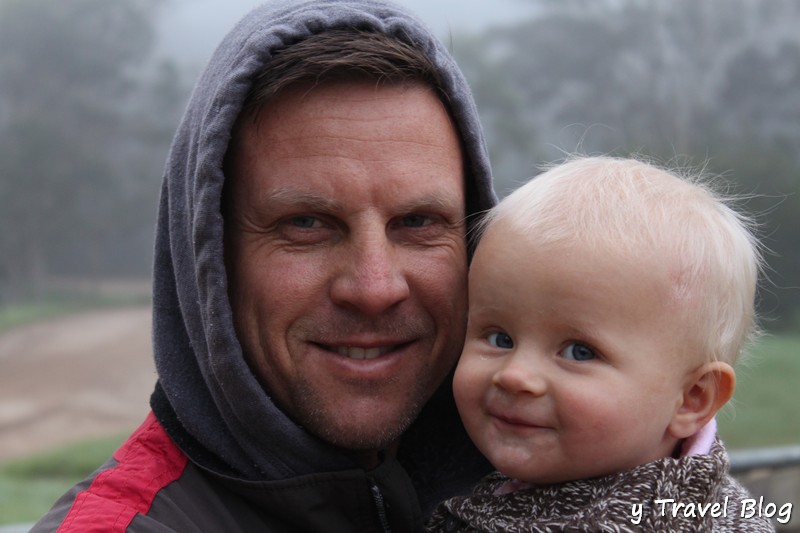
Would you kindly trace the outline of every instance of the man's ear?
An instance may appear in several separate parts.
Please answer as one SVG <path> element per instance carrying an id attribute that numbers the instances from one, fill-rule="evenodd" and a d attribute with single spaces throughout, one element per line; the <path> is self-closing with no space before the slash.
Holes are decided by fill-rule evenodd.
<path id="1" fill-rule="evenodd" d="M 736 383 L 735 373 L 732 367 L 726 363 L 715 361 L 703 365 L 691 374 L 684 388 L 682 400 L 668 428 L 670 435 L 677 439 L 686 438 L 694 434 L 709 422 L 724 404 L 728 402 L 733 395 Z"/>

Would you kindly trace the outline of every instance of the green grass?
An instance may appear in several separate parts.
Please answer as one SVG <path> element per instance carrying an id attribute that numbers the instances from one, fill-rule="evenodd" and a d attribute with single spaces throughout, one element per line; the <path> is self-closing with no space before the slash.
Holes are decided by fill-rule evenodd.
<path id="1" fill-rule="evenodd" d="M 0 308 L 0 331 L 23 325 L 29 323 L 54 317 L 67 313 L 73 310 L 72 306 L 64 302 L 52 301 L 38 304 L 22 304 Z"/>
<path id="2" fill-rule="evenodd" d="M 21 303 L 0 307 L 0 332 L 16 327 L 81 311 L 138 305 L 149 303 L 149 296 L 129 295 L 102 295 L 89 294 L 78 296 L 52 295 L 39 302 L 31 303 Z"/>
<path id="3" fill-rule="evenodd" d="M 14 461 L 0 466 L 0 524 L 23 523 L 34 522 L 44 514 L 60 496 L 76 483 L 87 476 L 108 459 L 128 435 L 117 435 L 74 444 Z"/>
<path id="4" fill-rule="evenodd" d="M 768 336 L 762 339 L 750 359 L 743 365 L 737 368 L 737 386 L 733 400 L 718 416 L 720 434 L 729 449 L 792 445 L 800 444 L 800 349 L 800 336 L 794 335 L 778 336 Z"/>
<path id="5" fill-rule="evenodd" d="M 60 478 L 50 479 L 39 479 L 21 480 L 10 478 L 0 474 L 0 526 L 11 524 L 29 524 L 35 522 L 45 514 L 55 501 L 73 485 L 74 481 Z"/>

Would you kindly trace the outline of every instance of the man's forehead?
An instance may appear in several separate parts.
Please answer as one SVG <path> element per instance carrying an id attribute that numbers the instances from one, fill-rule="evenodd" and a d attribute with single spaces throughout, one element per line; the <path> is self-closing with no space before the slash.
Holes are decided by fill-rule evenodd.
<path id="1" fill-rule="evenodd" d="M 346 195 L 328 194 L 322 191 L 314 191 L 301 184 L 281 184 L 281 185 L 261 190 L 258 195 L 262 203 L 274 206 L 296 207 L 300 206 L 321 211 L 334 212 L 342 210 L 349 210 L 353 208 Z M 395 197 L 387 192 L 384 196 L 390 200 L 384 205 L 390 205 L 393 210 L 403 212 L 426 211 L 435 211 L 463 209 L 463 202 L 460 196 L 453 193 L 452 189 L 443 188 L 421 188 L 413 192 L 400 196 Z M 382 189 L 380 179 L 376 177 L 375 184 L 377 189 Z"/>
<path id="2" fill-rule="evenodd" d="M 323 119 L 328 108 L 333 104 L 339 102 L 352 102 L 352 111 L 357 114 L 361 103 L 367 103 L 371 100 L 381 100 L 387 107 L 387 112 L 391 112 L 391 106 L 402 106 L 404 98 L 413 93 L 429 93 L 440 103 L 452 123 L 449 108 L 435 89 L 426 83 L 414 80 L 403 82 L 386 82 L 366 77 L 328 81 L 317 82 L 303 82 L 290 85 L 263 102 L 257 107 L 245 107 L 241 112 L 237 125 L 237 130 L 252 133 L 263 133 L 262 123 L 268 119 L 290 115 L 309 115 L 314 118 Z M 364 110 L 364 114 L 370 114 L 374 111 Z"/>

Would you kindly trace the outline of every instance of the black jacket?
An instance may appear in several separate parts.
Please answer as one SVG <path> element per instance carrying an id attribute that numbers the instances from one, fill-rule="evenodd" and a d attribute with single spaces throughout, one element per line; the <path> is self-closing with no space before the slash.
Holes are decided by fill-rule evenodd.
<path id="1" fill-rule="evenodd" d="M 32 531 L 60 531 L 82 533 L 93 531 L 162 532 L 168 531 L 183 532 L 351 532 L 418 531 L 422 526 L 419 506 L 413 486 L 403 467 L 394 458 L 388 458 L 377 468 L 368 472 L 357 468 L 341 471 L 316 473 L 279 480 L 251 481 L 209 470 L 190 460 L 168 435 L 159 421 L 151 414 L 141 427 L 123 445 L 105 465 L 62 497 Z"/>

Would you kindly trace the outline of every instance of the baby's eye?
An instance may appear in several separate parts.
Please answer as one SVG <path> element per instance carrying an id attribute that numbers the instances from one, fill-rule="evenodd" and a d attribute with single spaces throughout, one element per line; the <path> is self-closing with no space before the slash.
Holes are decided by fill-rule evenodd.
<path id="1" fill-rule="evenodd" d="M 496 332 L 489 335 L 487 339 L 491 346 L 503 349 L 511 349 L 514 345 L 513 341 L 510 336 L 504 333 L 500 332 Z"/>
<path id="2" fill-rule="evenodd" d="M 567 359 L 571 359 L 577 361 L 587 361 L 595 359 L 597 356 L 594 350 L 584 344 L 576 343 L 570 343 L 562 350 L 562 356 Z"/>

